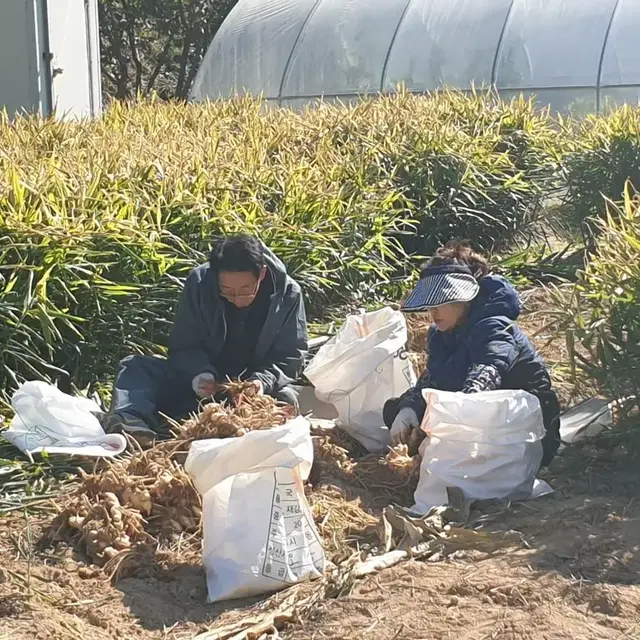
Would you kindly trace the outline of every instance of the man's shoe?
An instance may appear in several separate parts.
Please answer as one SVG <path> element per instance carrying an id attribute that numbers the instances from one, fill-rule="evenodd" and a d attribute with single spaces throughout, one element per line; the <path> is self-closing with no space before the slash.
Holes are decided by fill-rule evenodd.
<path id="1" fill-rule="evenodd" d="M 141 446 L 150 446 L 158 438 L 158 434 L 153 430 L 149 426 L 142 418 L 132 414 L 123 412 L 124 413 L 107 413 L 102 417 L 101 424 L 106 433 L 120 433 L 128 435 L 135 439 Z"/>

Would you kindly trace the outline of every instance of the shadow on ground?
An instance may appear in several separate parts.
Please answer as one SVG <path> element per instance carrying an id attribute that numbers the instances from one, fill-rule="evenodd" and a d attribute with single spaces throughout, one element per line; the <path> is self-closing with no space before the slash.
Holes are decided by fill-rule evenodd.
<path id="1" fill-rule="evenodd" d="M 557 572 L 567 579 L 615 585 L 640 585 L 640 475 L 637 470 L 638 460 L 627 457 L 621 450 L 597 449 L 592 445 L 569 448 L 562 457 L 555 462 L 545 476 L 556 492 L 551 496 L 513 506 L 501 512 L 485 514 L 488 529 L 506 530 L 514 529 L 522 533 L 531 552 L 526 555 L 526 561 L 533 569 L 542 573 Z"/>
<path id="2" fill-rule="evenodd" d="M 170 629 L 175 626 L 189 624 L 202 625 L 202 632 L 224 613 L 232 610 L 236 612 L 245 608 L 249 609 L 264 598 L 251 598 L 216 604 L 208 604 L 204 568 L 198 564 L 179 563 L 175 564 L 168 563 L 162 569 L 150 572 L 148 576 L 124 577 L 116 581 L 115 588 L 123 594 L 123 604 L 146 630 L 153 631 L 162 631 Z"/>

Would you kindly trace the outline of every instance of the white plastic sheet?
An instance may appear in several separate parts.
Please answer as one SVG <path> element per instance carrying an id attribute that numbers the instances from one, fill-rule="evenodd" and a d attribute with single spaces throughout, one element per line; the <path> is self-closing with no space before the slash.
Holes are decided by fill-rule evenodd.
<path id="1" fill-rule="evenodd" d="M 453 393 L 428 389 L 423 392 L 428 408 L 421 428 L 428 434 L 421 447 L 422 458 L 419 483 L 415 493 L 414 512 L 425 514 L 431 507 L 447 504 L 447 487 L 458 487 L 470 501 L 507 498 L 524 499 L 532 497 L 537 474 L 543 454 L 541 441 L 545 434 L 539 399 L 524 391 L 503 390 L 473 394 Z M 543 493 L 538 486 L 536 493 Z"/>
<path id="2" fill-rule="evenodd" d="M 313 448 L 308 420 L 300 417 L 282 426 L 263 431 L 253 431 L 240 438 L 197 441 L 192 444 L 185 465 L 203 499 L 203 563 L 206 571 L 209 601 L 213 602 L 278 591 L 298 582 L 322 576 L 325 564 L 324 550 L 304 494 L 303 482 L 308 476 L 313 460 Z"/>
<path id="3" fill-rule="evenodd" d="M 237 93 L 242 94 L 246 93 L 271 98 L 279 98 L 284 76 L 287 71 L 289 58 L 307 18 L 315 5 L 317 0 L 241 0 L 232 10 L 213 40 L 197 73 L 190 96 L 196 100 L 227 98 Z"/>
<path id="4" fill-rule="evenodd" d="M 416 382 L 415 372 L 406 352 L 407 332 L 406 322 L 402 313 L 387 307 L 375 312 L 349 316 L 337 334 L 321 348 L 305 371 L 305 375 L 314 386 L 318 400 L 335 405 L 339 416 L 338 423 L 371 452 L 383 451 L 390 443 L 389 430 L 384 426 L 382 411 L 386 400 L 400 395 Z"/>
<path id="5" fill-rule="evenodd" d="M 23 384 L 14 394 L 11 402 L 15 415 L 8 429 L 1 434 L 15 446 L 29 455 L 45 452 L 55 454 L 71 454 L 87 456 L 103 456 L 112 457 L 123 452 L 126 447 L 126 439 L 120 434 L 105 434 L 95 414 L 102 413 L 100 408 L 94 401 L 80 397 L 75 397 L 65 394 L 52 385 L 39 381 L 31 381 Z"/>
<path id="6" fill-rule="evenodd" d="M 612 402 L 598 398 L 591 398 L 566 412 L 561 416 L 560 435 L 562 442 L 570 444 L 593 437 L 612 425 L 613 421 Z"/>
<path id="7" fill-rule="evenodd" d="M 287 74 L 282 87 L 282 98 L 312 95 L 353 94 L 378 93 L 381 88 L 381 71 L 384 65 L 398 23 L 408 0 L 378 3 L 375 11 L 367 10 L 371 0 L 322 0 L 308 20 L 292 53 Z"/>
<path id="8" fill-rule="evenodd" d="M 475 0 L 448 0 L 442 1 L 422 0 L 410 3 L 397 35 L 395 44 L 390 52 L 383 85 L 385 90 L 394 91 L 400 83 L 414 90 L 434 90 L 444 86 L 466 89 L 491 85 L 494 60 L 499 39 L 513 0 L 493 0 L 489 2 L 479 2 Z"/>
<path id="9" fill-rule="evenodd" d="M 596 87 L 599 67 L 606 36 L 616 0 L 598 0 L 594 1 L 574 0 L 515 0 L 501 41 L 500 54 L 497 62 L 496 83 L 499 88 L 533 88 Z"/>

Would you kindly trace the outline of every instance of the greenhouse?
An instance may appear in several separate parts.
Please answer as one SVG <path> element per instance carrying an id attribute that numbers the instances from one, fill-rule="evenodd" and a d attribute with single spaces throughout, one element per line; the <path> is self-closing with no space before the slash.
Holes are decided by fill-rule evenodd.
<path id="1" fill-rule="evenodd" d="M 191 92 L 194 100 L 214 99 L 239 94 L 261 95 L 272 103 L 298 108 L 321 99 L 348 102 L 363 96 L 394 91 L 401 85 L 416 93 L 433 91 L 445 87 L 463 89 L 494 87 L 506 98 L 524 93 L 559 112 L 585 113 L 602 111 L 610 105 L 638 102 L 640 94 L 640 60 L 634 38 L 640 24 L 640 3 L 636 0 L 240 0 L 223 24 L 209 47 Z"/>

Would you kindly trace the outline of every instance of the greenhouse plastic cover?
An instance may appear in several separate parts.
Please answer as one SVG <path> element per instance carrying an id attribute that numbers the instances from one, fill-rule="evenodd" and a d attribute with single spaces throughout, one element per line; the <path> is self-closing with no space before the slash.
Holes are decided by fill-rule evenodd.
<path id="1" fill-rule="evenodd" d="M 364 95 L 393 91 L 402 84 L 410 91 L 421 92 L 447 87 L 466 89 L 494 86 L 506 96 L 519 94 L 532 95 L 559 111 L 575 108 L 585 111 L 599 110 L 609 102 L 637 102 L 640 95 L 640 59 L 634 37 L 640 26 L 640 0 L 239 0 L 212 41 L 193 86 L 193 100 L 213 99 L 248 93 L 294 107 L 318 98 L 348 100 Z"/>

